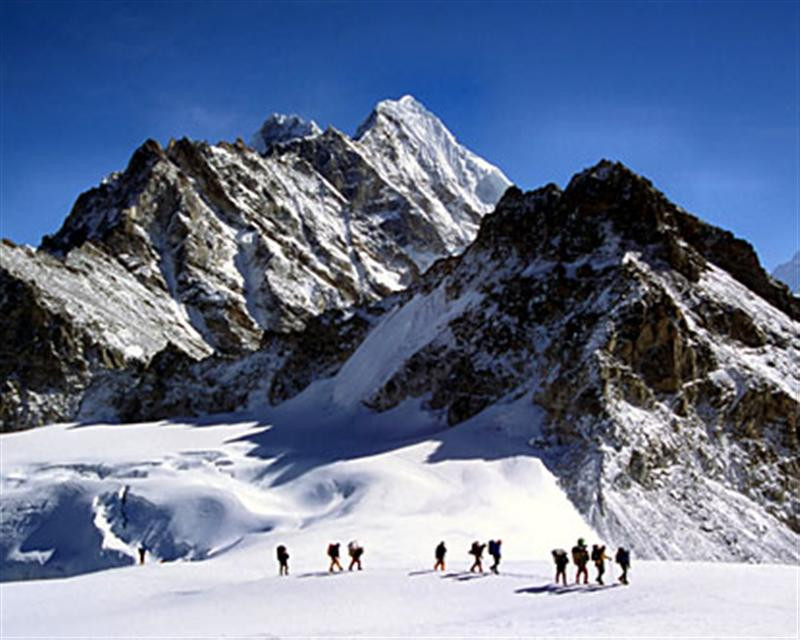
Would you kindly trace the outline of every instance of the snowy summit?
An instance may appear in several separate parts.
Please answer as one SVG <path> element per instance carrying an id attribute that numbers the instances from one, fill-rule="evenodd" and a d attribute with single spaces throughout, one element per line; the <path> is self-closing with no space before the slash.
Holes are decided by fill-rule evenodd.
<path id="1" fill-rule="evenodd" d="M 386 100 L 379 102 L 370 116 L 356 131 L 355 138 L 379 170 L 404 191 L 419 190 L 435 207 L 429 215 L 450 221 L 453 249 L 473 237 L 481 214 L 490 211 L 511 183 L 501 171 L 461 145 L 439 119 L 412 96 L 406 95 L 398 100 Z M 444 203 L 443 207 L 435 205 L 440 202 Z"/>
<path id="2" fill-rule="evenodd" d="M 476 234 L 480 218 L 491 210 L 502 189 L 485 192 L 485 175 L 504 187 L 508 182 L 498 170 L 459 146 L 438 120 L 416 104 L 404 115 L 414 121 L 385 128 L 382 116 L 368 142 L 360 143 L 331 127 L 324 131 L 297 116 L 271 115 L 254 138 L 255 149 L 239 144 L 176 140 L 164 148 L 154 140 L 146 141 L 133 155 L 126 170 L 81 195 L 60 230 L 44 238 L 40 252 L 6 243 L 0 245 L 0 273 L 17 292 L 2 309 L 14 334 L 7 338 L 31 348 L 22 369 L 11 359 L 3 370 L 10 383 L 0 390 L 0 427 L 8 429 L 72 418 L 107 404 L 80 401 L 99 371 L 149 362 L 163 349 L 192 360 L 213 354 L 239 354 L 259 348 L 265 331 L 281 334 L 300 329 L 324 312 L 377 301 L 410 285 L 435 261 L 464 249 Z M 48 351 L 33 345 L 51 335 L 46 323 L 61 322 L 71 337 L 51 346 L 67 369 L 52 368 Z M 44 322 L 35 338 L 23 318 L 31 306 L 41 310 L 33 314 Z M 450 155 L 456 164 L 443 173 L 422 160 Z M 439 137 L 411 137 L 403 132 L 420 129 L 423 118 Z M 392 163 L 383 156 L 407 159 L 402 171 L 384 171 Z M 390 108 L 386 101 L 375 112 Z"/>
<path id="3" fill-rule="evenodd" d="M 258 132 L 253 137 L 251 143 L 254 148 L 262 153 L 266 153 L 272 145 L 319 134 L 321 130 L 313 120 L 307 121 L 296 115 L 286 115 L 273 113 L 262 125 Z"/>

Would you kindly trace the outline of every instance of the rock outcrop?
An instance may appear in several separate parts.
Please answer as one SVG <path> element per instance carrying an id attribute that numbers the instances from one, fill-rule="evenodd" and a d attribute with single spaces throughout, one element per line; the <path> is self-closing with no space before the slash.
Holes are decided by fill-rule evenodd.
<path id="1" fill-rule="evenodd" d="M 444 275 L 430 273 L 428 285 L 394 313 L 399 317 L 411 307 L 425 314 L 432 329 L 421 345 L 410 347 L 395 370 L 365 389 L 365 403 L 376 411 L 389 410 L 408 398 L 419 398 L 427 409 L 456 425 L 499 403 L 527 401 L 543 411 L 541 421 L 497 426 L 515 434 L 527 433 L 533 451 L 547 461 L 576 505 L 607 539 L 626 539 L 644 557 L 797 560 L 800 459 L 798 443 L 800 316 L 795 301 L 760 269 L 743 277 L 739 268 L 730 270 L 730 255 L 738 255 L 737 265 L 753 264 L 755 256 L 749 245 L 682 212 L 644 179 L 618 164 L 603 162 L 575 177 L 563 192 L 553 185 L 525 194 L 512 188 L 484 221 L 475 243 Z M 389 323 L 381 327 L 388 334 L 367 339 L 390 341 Z"/>

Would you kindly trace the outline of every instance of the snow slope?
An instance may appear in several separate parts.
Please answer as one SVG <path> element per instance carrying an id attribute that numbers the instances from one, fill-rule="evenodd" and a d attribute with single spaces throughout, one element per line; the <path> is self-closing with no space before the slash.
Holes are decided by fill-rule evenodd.
<path id="1" fill-rule="evenodd" d="M 544 553 L 590 531 L 541 462 L 526 454 L 525 441 L 515 440 L 496 428 L 502 412 L 527 410 L 512 404 L 454 431 L 441 432 L 442 425 L 429 421 L 426 431 L 418 407 L 410 401 L 390 412 L 374 415 L 361 408 L 324 415 L 333 382 L 322 381 L 297 398 L 272 410 L 264 421 L 245 419 L 228 425 L 159 423 L 111 426 L 54 426 L 4 437 L 2 452 L 2 550 L 4 579 L 68 575 L 131 563 L 142 541 L 159 559 L 205 559 L 254 535 L 273 543 L 287 539 L 300 556 L 317 557 L 328 538 L 364 540 L 371 562 L 396 562 L 407 557 L 426 558 L 440 537 L 465 550 L 474 537 L 506 536 L 508 553 Z M 486 460 L 487 443 L 494 454 Z"/>
<path id="2" fill-rule="evenodd" d="M 306 421 L 330 399 L 333 385 L 321 382 L 262 421 L 229 415 L 226 422 L 168 423 L 82 427 L 60 425 L 4 436 L 2 443 L 2 580 L 96 572 L 64 578 L 0 584 L 0 635 L 4 637 L 172 637 L 248 635 L 271 637 L 324 636 L 618 636 L 789 637 L 796 629 L 797 567 L 639 562 L 634 558 L 630 587 L 615 585 L 616 569 L 609 569 L 607 587 L 554 587 L 548 555 L 550 548 L 569 545 L 578 535 L 597 539 L 542 464 L 495 426 L 501 422 L 497 413 L 441 433 L 436 423 L 427 436 L 407 432 L 418 408 L 408 403 L 379 417 L 354 410 L 322 424 Z M 328 575 L 324 552 L 328 541 L 355 539 L 366 547 L 364 573 Z M 505 540 L 500 576 L 468 574 L 468 542 L 492 537 Z M 448 572 L 432 574 L 432 549 L 441 538 L 449 544 Z M 277 543 L 289 546 L 292 576 L 279 579 L 273 556 Z M 131 566 L 141 541 L 149 548 L 146 566 Z M 528 407 L 509 402 L 504 412 L 526 412 Z M 494 445 L 497 458 L 484 459 L 486 444 Z"/>
<path id="3" fill-rule="evenodd" d="M 783 638 L 797 638 L 797 570 L 791 567 L 670 563 L 642 563 L 631 569 L 631 586 L 554 588 L 548 562 L 511 562 L 500 576 L 476 576 L 464 572 L 465 562 L 445 574 L 433 575 L 426 560 L 379 567 L 367 565 L 363 573 L 327 575 L 322 557 L 296 562 L 291 577 L 278 578 L 271 559 L 273 546 L 262 540 L 208 562 L 129 567 L 73 579 L 0 585 L 3 637 L 212 637 L 249 636 L 275 638 L 304 637 L 430 637 Z"/>

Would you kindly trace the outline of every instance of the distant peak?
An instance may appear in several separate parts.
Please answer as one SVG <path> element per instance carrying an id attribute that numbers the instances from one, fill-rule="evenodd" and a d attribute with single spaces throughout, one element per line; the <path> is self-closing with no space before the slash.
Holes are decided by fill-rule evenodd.
<path id="1" fill-rule="evenodd" d="M 800 250 L 794 254 L 791 260 L 777 266 L 772 273 L 773 277 L 786 284 L 795 295 L 800 294 Z"/>
<path id="2" fill-rule="evenodd" d="M 266 153 L 271 146 L 306 137 L 315 136 L 321 133 L 319 126 L 312 120 L 307 121 L 299 116 L 293 114 L 289 115 L 273 113 L 264 122 L 257 133 L 253 136 L 251 144 L 259 153 Z"/>

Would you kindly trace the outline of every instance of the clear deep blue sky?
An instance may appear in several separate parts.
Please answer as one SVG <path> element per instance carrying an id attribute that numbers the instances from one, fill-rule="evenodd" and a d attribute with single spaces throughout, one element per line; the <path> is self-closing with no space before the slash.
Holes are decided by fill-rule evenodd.
<path id="1" fill-rule="evenodd" d="M 0 236 L 37 246 L 42 235 L 57 230 L 77 196 L 112 171 L 124 168 L 133 150 L 147 138 L 247 139 L 271 111 L 297 113 L 351 133 L 379 99 L 411 93 L 437 114 L 464 144 L 502 168 L 517 185 L 529 190 L 551 181 L 564 185 L 572 174 L 604 157 L 620 160 L 649 178 L 674 201 L 694 213 L 751 241 L 770 270 L 798 250 L 798 51 L 799 11 L 797 2 L 361 3 L 220 3 L 8 2 L 0 3 L 1 97 Z"/>

